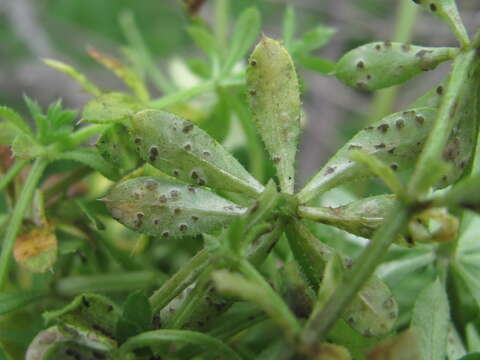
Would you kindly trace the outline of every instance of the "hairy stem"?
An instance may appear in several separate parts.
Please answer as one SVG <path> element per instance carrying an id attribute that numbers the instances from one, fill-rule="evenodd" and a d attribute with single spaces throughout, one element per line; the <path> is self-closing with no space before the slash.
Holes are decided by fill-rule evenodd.
<path id="1" fill-rule="evenodd" d="M 2 251 L 0 255 L 0 291 L 4 289 L 6 284 L 13 247 L 23 219 L 42 174 L 48 163 L 47 159 L 39 158 L 35 162 L 29 174 L 23 189 L 14 207 L 6 233 L 2 243 Z"/>
<path id="2" fill-rule="evenodd" d="M 5 175 L 4 174 L 2 178 L 0 178 L 0 193 L 8 185 L 23 168 L 27 165 L 29 161 L 23 159 L 19 159 L 10 167 Z"/>
<path id="3" fill-rule="evenodd" d="M 173 276 L 159 289 L 149 298 L 153 313 L 157 312 L 167 305 L 171 300 L 177 296 L 196 279 L 209 263 L 210 255 L 207 250 L 204 249 L 199 252 Z"/>

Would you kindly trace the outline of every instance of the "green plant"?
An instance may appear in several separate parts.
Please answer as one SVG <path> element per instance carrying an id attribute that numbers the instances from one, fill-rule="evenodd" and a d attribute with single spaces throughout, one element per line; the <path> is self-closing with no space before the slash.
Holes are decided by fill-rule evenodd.
<path id="1" fill-rule="evenodd" d="M 283 358 L 328 359 L 470 359 L 480 350 L 477 319 L 480 302 L 476 237 L 480 210 L 478 124 L 480 30 L 470 42 L 453 0 L 416 1 L 449 25 L 461 45 L 457 48 L 431 48 L 386 41 L 364 45 L 345 54 L 336 64 L 310 54 L 327 42 L 334 31 L 321 26 L 295 40 L 295 13 L 290 7 L 285 13 L 283 43 L 263 36 L 244 67 L 241 61 L 259 34 L 261 16 L 253 7 L 242 12 L 226 49 L 225 29 L 214 34 L 203 21 L 196 17 L 187 30 L 209 61 L 192 58 L 185 64 L 197 77 L 195 86 L 182 88 L 156 67 L 129 13 L 120 19 L 129 42 L 131 67 L 90 48 L 89 54 L 125 81 L 130 93 L 105 92 L 70 66 L 50 59 L 44 62 L 75 79 L 93 98 L 82 110 L 82 126 L 73 126 L 75 112 L 65 111 L 58 102 L 44 113 L 36 103 L 26 98 L 36 132 L 12 109 L 0 107 L 1 143 L 10 145 L 15 160 L 0 182 L 10 214 L 0 218 L 0 230 L 4 232 L 0 262 L 0 314 L 9 314 L 4 323 L 10 327 L 28 313 L 27 304 L 59 309 L 42 314 L 46 324 L 27 348 L 27 359 L 154 359 L 158 356 L 174 359 L 202 358 L 255 359 Z M 303 115 L 299 82 L 294 63 L 333 76 L 359 90 L 376 90 L 399 84 L 447 60 L 453 60 L 450 76 L 407 108 L 370 124 L 349 140 L 301 190 L 295 193 L 295 160 Z M 362 198 L 342 206 L 324 207 L 319 199 L 329 190 L 366 178 L 380 178 L 392 193 Z M 243 129 L 247 153 L 234 157 L 221 143 L 229 133 L 225 128 L 233 117 Z M 87 177 L 89 190 L 73 198 L 65 194 Z M 0 334 L 3 357 L 15 352 L 15 347 Z M 225 2 L 217 1 L 217 22 L 225 24 Z M 17 175 L 33 161 L 21 191 L 14 188 L 23 181 Z M 146 77 L 165 95 L 153 100 Z M 125 240 L 137 241 L 129 257 Z M 371 239 L 365 247 L 352 234 Z M 98 135 L 95 147 L 81 145 Z M 13 272 L 11 261 L 13 255 L 20 267 Z M 102 175 L 112 182 L 98 186 Z M 24 268 L 37 275 L 25 276 Z"/>

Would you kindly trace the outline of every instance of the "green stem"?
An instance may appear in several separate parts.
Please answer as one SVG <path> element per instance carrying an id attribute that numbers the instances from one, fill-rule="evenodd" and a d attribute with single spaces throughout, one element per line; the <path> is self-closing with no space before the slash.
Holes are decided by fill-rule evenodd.
<path id="1" fill-rule="evenodd" d="M 182 292 L 186 288 L 197 279 L 201 272 L 206 268 L 210 261 L 210 253 L 204 249 L 199 252 L 185 265 L 174 275 L 167 281 L 149 298 L 153 313 L 157 312 L 167 305 L 168 303 Z"/>
<path id="2" fill-rule="evenodd" d="M 9 168 L 7 172 L 0 180 L 0 193 L 16 176 L 29 162 L 28 160 L 23 159 L 19 159 Z"/>
<path id="3" fill-rule="evenodd" d="M 178 329 L 182 328 L 194 315 L 201 305 L 203 301 L 207 296 L 210 289 L 211 281 L 210 277 L 213 270 L 214 270 L 213 266 L 209 266 L 202 271 L 202 272 L 189 296 L 185 300 L 180 307 L 166 322 L 165 327 L 169 328 Z"/>
<path id="4" fill-rule="evenodd" d="M 216 338 L 197 332 L 185 330 L 156 330 L 143 333 L 139 335 L 130 338 L 120 347 L 119 351 L 122 353 L 127 353 L 137 348 L 155 346 L 163 342 L 184 342 L 197 345 L 202 346 L 213 352 L 223 353 L 226 358 L 234 360 L 243 360 L 240 356 L 228 346 Z"/>
<path id="5" fill-rule="evenodd" d="M 144 288 L 158 281 L 158 273 L 150 271 L 141 271 L 133 272 L 132 272 L 84 276 L 66 277 L 57 281 L 55 285 L 55 290 L 58 295 L 68 297 L 85 292 L 121 292 Z"/>
<path id="6" fill-rule="evenodd" d="M 330 298 L 321 312 L 315 317 L 311 319 L 309 326 L 305 328 L 302 337 L 303 343 L 309 348 L 314 346 L 325 337 L 327 333 L 356 294 L 373 273 L 376 267 L 382 260 L 391 243 L 395 240 L 405 227 L 407 223 L 409 215 L 409 209 L 402 203 L 397 201 L 384 224 L 377 232 L 369 244 L 365 249 L 351 271 Z"/>
<path id="7" fill-rule="evenodd" d="M 456 110 L 458 97 L 469 73 L 471 69 L 471 65 L 475 58 L 475 51 L 461 52 L 455 59 L 450 79 L 435 122 L 421 154 L 417 162 L 417 166 L 409 184 L 408 193 L 411 198 L 415 198 L 419 195 L 424 193 L 436 182 L 444 167 L 444 163 L 441 158 L 444 148 L 450 136 L 451 131 L 455 123 L 456 116 L 453 116 Z"/>
<path id="8" fill-rule="evenodd" d="M 0 291 L 4 289 L 6 284 L 12 252 L 17 235 L 19 231 L 25 214 L 35 191 L 35 190 L 48 163 L 47 159 L 39 158 L 35 162 L 29 174 L 23 189 L 15 205 L 2 245 L 2 251 L 0 255 Z"/>
<path id="9" fill-rule="evenodd" d="M 71 137 L 69 139 L 69 144 L 73 147 L 75 147 L 85 142 L 91 138 L 92 136 L 97 135 L 103 132 L 107 125 L 108 124 L 96 124 L 92 125 L 89 125 L 82 128 L 73 133 Z"/>
<path id="10" fill-rule="evenodd" d="M 204 82 L 192 87 L 157 99 L 150 102 L 150 106 L 161 109 L 175 104 L 184 101 L 188 100 L 201 94 L 215 90 L 215 82 L 211 80 Z"/>
<path id="11" fill-rule="evenodd" d="M 410 1 L 400 1 L 398 5 L 395 28 L 392 41 L 406 43 L 410 41 L 413 34 L 414 26 L 418 11 L 418 7 Z M 371 123 L 376 121 L 391 113 L 399 90 L 401 86 L 396 86 L 375 92 L 368 123 Z"/>

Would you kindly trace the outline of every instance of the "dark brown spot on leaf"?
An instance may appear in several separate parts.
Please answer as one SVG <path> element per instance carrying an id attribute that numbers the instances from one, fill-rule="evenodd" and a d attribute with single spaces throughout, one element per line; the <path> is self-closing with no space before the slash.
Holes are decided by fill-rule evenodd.
<path id="1" fill-rule="evenodd" d="M 389 125 L 387 124 L 382 124 L 377 127 L 377 128 L 380 132 L 385 133 L 388 131 L 389 127 Z"/>

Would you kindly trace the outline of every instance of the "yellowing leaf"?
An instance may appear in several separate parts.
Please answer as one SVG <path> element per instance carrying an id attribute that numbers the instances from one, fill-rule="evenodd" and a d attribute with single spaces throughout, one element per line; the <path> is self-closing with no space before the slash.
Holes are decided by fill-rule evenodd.
<path id="1" fill-rule="evenodd" d="M 57 240 L 51 225 L 39 228 L 35 228 L 17 238 L 14 248 L 14 257 L 17 262 L 29 270 L 36 273 L 42 273 L 51 269 L 57 258 Z"/>
<path id="2" fill-rule="evenodd" d="M 109 69 L 118 77 L 123 80 L 126 84 L 141 101 L 145 102 L 149 102 L 149 93 L 143 81 L 137 73 L 132 69 L 126 66 L 116 59 L 112 57 L 106 55 L 92 48 L 88 48 L 87 51 L 91 57 L 93 57 L 95 60 Z"/>

